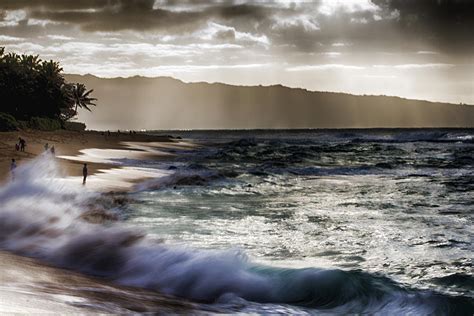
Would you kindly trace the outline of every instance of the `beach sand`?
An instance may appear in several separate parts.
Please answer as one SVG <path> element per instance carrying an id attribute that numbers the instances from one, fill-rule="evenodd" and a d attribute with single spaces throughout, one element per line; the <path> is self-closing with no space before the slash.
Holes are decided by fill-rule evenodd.
<path id="1" fill-rule="evenodd" d="M 88 163 L 89 180 L 95 180 L 95 184 L 91 184 L 90 189 L 101 191 L 127 190 L 135 182 L 145 178 L 160 176 L 143 170 L 123 170 L 114 159 L 138 159 L 149 158 L 158 159 L 165 155 L 171 155 L 160 150 L 160 148 L 176 148 L 193 146 L 190 144 L 182 142 L 169 136 L 154 136 L 142 134 L 112 133 L 109 137 L 106 133 L 91 131 L 83 132 L 66 131 L 62 130 L 51 132 L 31 131 L 8 132 L 0 133 L 0 183 L 10 180 L 10 169 L 11 159 L 15 159 L 18 166 L 44 153 L 44 146 L 47 142 L 49 147 L 54 146 L 57 160 L 69 181 L 73 181 L 82 184 L 82 171 L 83 163 Z M 27 143 L 25 152 L 16 151 L 15 146 L 21 136 Z"/>
<path id="2" fill-rule="evenodd" d="M 104 281 L 46 265 L 34 259 L 23 257 L 0 250 L 0 314 L 73 314 L 149 312 L 182 312 L 197 309 L 192 304 L 166 297 L 154 292 L 108 284 Z M 113 133 L 109 136 L 99 132 L 75 132 L 62 130 L 53 132 L 27 131 L 0 133 L 0 182 L 10 181 L 10 162 L 13 157 L 19 166 L 44 153 L 44 145 L 55 146 L 57 160 L 64 173 L 62 180 L 82 185 L 82 164 L 87 161 L 89 172 L 87 189 L 104 192 L 129 190 L 135 183 L 147 178 L 154 178 L 166 175 L 152 169 L 121 167 L 113 160 L 123 158 L 133 159 L 150 158 L 159 159 L 164 155 L 169 155 L 159 149 L 188 147 L 193 145 L 178 141 L 168 136 L 153 136 L 138 134 Z M 27 141 L 26 152 L 15 151 L 15 144 L 20 136 Z"/>

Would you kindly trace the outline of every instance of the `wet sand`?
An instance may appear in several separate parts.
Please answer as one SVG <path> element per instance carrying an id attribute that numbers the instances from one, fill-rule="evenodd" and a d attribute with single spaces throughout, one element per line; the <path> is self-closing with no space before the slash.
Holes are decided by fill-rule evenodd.
<path id="1" fill-rule="evenodd" d="M 113 133 L 109 136 L 105 133 L 92 131 L 84 132 L 77 132 L 60 130 L 52 132 L 32 131 L 25 131 L 0 133 L 0 183 L 8 182 L 11 159 L 15 159 L 18 166 L 44 153 L 44 146 L 47 142 L 50 147 L 54 145 L 57 160 L 64 173 L 65 180 L 82 185 L 82 171 L 83 163 L 88 163 L 88 188 L 97 191 L 120 191 L 129 189 L 140 180 L 164 175 L 150 169 L 145 170 L 137 168 L 133 170 L 120 167 L 118 160 L 123 159 L 159 159 L 165 155 L 170 155 L 161 149 L 168 149 L 189 147 L 194 145 L 166 136 L 152 136 L 143 134 Z M 25 152 L 15 151 L 15 145 L 20 137 L 24 138 L 27 144 Z"/>
<path id="2" fill-rule="evenodd" d="M 115 313 L 113 314 L 146 313 L 183 313 L 187 311 L 200 309 L 198 305 L 179 300 L 146 290 L 116 285 L 106 281 L 86 276 L 67 270 L 51 267 L 32 259 L 23 257 L 0 251 L 0 311 L 0 315 L 15 314 L 43 314 L 66 315 Z"/>
<path id="3" fill-rule="evenodd" d="M 44 152 L 44 146 L 47 142 L 49 146 L 55 146 L 56 156 L 75 156 L 79 154 L 81 150 L 90 148 L 105 149 L 127 149 L 123 142 L 141 142 L 172 143 L 175 141 L 167 136 L 153 136 L 141 134 L 131 135 L 127 133 L 111 133 L 110 137 L 105 133 L 92 131 L 82 132 L 78 132 L 61 130 L 52 132 L 25 130 L 27 131 L 9 132 L 0 132 L 0 179 L 4 179 L 8 174 L 10 163 L 12 158 L 16 159 L 18 166 Z M 61 165 L 70 176 L 81 175 L 82 171 L 80 165 L 80 161 L 70 160 L 60 160 Z M 15 151 L 15 145 L 20 137 L 26 140 L 27 144 L 25 152 Z M 95 173 L 98 169 L 109 167 L 108 164 L 100 163 L 91 163 L 89 167 L 90 173 Z"/>

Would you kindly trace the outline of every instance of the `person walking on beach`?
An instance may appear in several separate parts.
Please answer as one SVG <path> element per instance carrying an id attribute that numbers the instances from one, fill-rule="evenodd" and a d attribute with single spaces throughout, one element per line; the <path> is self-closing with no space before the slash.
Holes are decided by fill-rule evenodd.
<path id="1" fill-rule="evenodd" d="M 10 169 L 12 181 L 15 180 L 15 170 L 17 167 L 15 159 L 12 159 L 10 167 Z"/>
<path id="2" fill-rule="evenodd" d="M 55 156 L 55 146 L 53 145 L 50 149 L 51 154 L 54 156 Z"/>
<path id="3" fill-rule="evenodd" d="M 86 179 L 88 175 L 88 172 L 87 163 L 84 163 L 83 170 L 83 185 L 87 184 L 86 183 Z"/>

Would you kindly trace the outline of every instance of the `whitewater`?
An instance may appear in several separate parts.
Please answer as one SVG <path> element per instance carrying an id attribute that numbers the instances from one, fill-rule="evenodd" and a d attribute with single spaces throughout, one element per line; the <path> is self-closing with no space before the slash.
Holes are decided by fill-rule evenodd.
<path id="1" fill-rule="evenodd" d="M 474 312 L 473 245 L 474 229 L 474 131 L 470 129 L 446 130 L 411 130 L 192 131 L 174 133 L 198 145 L 191 149 L 167 149 L 171 155 L 158 159 L 141 160 L 115 158 L 114 162 L 123 166 L 163 170 L 169 175 L 139 183 L 125 197 L 126 203 L 116 203 L 115 195 L 95 193 L 65 182 L 54 158 L 44 155 L 18 168 L 14 180 L 0 188 L 0 249 L 37 259 L 53 266 L 69 269 L 119 284 L 146 289 L 227 312 L 314 314 L 327 313 L 362 313 L 470 315 Z M 86 217 L 92 212 L 102 213 L 107 220 L 92 224 Z"/>

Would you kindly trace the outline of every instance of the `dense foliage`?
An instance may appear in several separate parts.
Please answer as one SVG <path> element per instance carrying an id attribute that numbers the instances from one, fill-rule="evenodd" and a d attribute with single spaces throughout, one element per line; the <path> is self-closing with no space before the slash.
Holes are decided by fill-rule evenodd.
<path id="1" fill-rule="evenodd" d="M 19 126 L 19 124 L 14 117 L 8 114 L 0 112 L 0 132 L 17 130 Z"/>
<path id="2" fill-rule="evenodd" d="M 55 119 L 40 117 L 33 117 L 28 121 L 27 126 L 30 128 L 37 129 L 35 130 L 52 131 L 60 129 L 62 128 L 61 123 L 59 120 Z"/>
<path id="3" fill-rule="evenodd" d="M 38 56 L 9 53 L 5 54 L 4 48 L 0 47 L 0 94 L 1 106 L 0 111 L 9 114 L 17 120 L 29 121 L 33 120 L 33 125 L 44 126 L 46 121 L 40 118 L 44 118 L 64 122 L 76 116 L 78 108 L 84 108 L 90 111 L 90 106 L 94 105 L 95 98 L 90 97 L 91 90 L 87 91 L 86 87 L 79 83 L 67 83 L 62 74 L 62 69 L 57 61 L 42 61 Z"/>
<path id="4" fill-rule="evenodd" d="M 84 123 L 78 122 L 71 122 L 69 121 L 64 123 L 64 129 L 72 131 L 83 131 L 86 129 L 86 125 Z"/>

